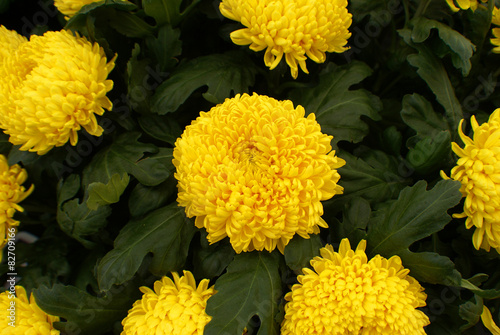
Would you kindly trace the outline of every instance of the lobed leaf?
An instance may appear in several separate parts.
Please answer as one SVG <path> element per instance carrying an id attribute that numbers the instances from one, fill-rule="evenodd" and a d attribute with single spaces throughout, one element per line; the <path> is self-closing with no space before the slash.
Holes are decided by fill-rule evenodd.
<path id="1" fill-rule="evenodd" d="M 111 176 L 111 178 L 107 184 L 99 182 L 95 182 L 90 184 L 87 189 L 88 194 L 88 198 L 86 202 L 88 208 L 92 210 L 96 210 L 103 205 L 107 205 L 115 203 L 119 201 L 120 197 L 128 185 L 130 179 L 129 175 L 125 173 L 121 176 L 117 173 Z"/>
<path id="2" fill-rule="evenodd" d="M 146 14 L 154 18 L 158 25 L 169 24 L 175 26 L 189 13 L 200 0 L 192 0 L 190 4 L 181 12 L 181 5 L 184 0 L 142 0 L 142 5 Z"/>
<path id="3" fill-rule="evenodd" d="M 311 234 L 309 239 L 305 239 L 298 235 L 295 235 L 285 248 L 284 252 L 284 256 L 286 264 L 294 271 L 299 271 L 303 268 L 308 266 L 311 259 L 315 257 L 320 255 L 320 250 L 323 246 L 320 236 L 317 234 Z"/>

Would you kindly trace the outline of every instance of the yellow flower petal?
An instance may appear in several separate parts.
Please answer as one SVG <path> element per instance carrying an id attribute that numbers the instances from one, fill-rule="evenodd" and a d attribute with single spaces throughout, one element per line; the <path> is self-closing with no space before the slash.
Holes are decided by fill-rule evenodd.
<path id="1" fill-rule="evenodd" d="M 54 0 L 54 5 L 61 13 L 65 15 L 66 20 L 67 20 L 73 16 L 85 5 L 96 2 L 100 1 L 102 0 Z"/>
<path id="2" fill-rule="evenodd" d="M 483 306 L 483 311 L 481 315 L 481 319 L 484 325 L 492 334 L 493 335 L 500 335 L 500 329 L 494 322 L 492 318 L 491 312 L 489 310 L 484 304 Z"/>

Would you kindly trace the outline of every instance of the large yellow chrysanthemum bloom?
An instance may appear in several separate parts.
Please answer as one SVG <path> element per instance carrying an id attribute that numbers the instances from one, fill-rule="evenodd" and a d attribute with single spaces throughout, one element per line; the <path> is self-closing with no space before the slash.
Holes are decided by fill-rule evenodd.
<path id="1" fill-rule="evenodd" d="M 0 64 L 16 50 L 19 46 L 28 41 L 25 37 L 19 34 L 15 31 L 9 30 L 2 25 L 0 25 Z"/>
<path id="2" fill-rule="evenodd" d="M 77 131 L 83 126 L 91 135 L 100 136 L 104 129 L 98 125 L 95 115 L 103 115 L 104 108 L 111 110 L 112 104 L 105 94 L 113 88 L 113 81 L 105 79 L 114 66 L 114 59 L 107 63 L 103 49 L 96 43 L 92 44 L 86 38 L 74 35 L 69 31 L 64 31 L 48 32 L 41 36 L 32 35 L 29 42 L 21 44 L 15 51 L 0 64 L 0 127 L 10 136 L 9 141 L 16 145 L 22 145 L 19 149 L 35 151 L 39 154 L 47 153 L 53 146 L 62 146 L 69 140 L 75 146 L 78 139 Z"/>
<path id="3" fill-rule="evenodd" d="M 205 326 L 212 318 L 205 313 L 207 301 L 215 292 L 213 286 L 208 289 L 209 279 L 202 279 L 197 288 L 195 280 L 191 272 L 184 270 L 184 276 L 180 277 L 177 273 L 173 272 L 173 281 L 166 276 L 154 283 L 154 291 L 145 286 L 139 289 L 144 293 L 142 299 L 135 302 L 132 308 L 122 322 L 123 328 L 121 335 L 154 335 L 161 334 L 184 335 L 202 335 Z"/>
<path id="4" fill-rule="evenodd" d="M 321 202 L 341 193 L 344 189 L 337 184 L 340 177 L 336 169 L 344 165 L 345 161 L 337 157 L 330 144 L 332 137 L 322 133 L 313 113 L 306 118 L 303 106 L 294 107 L 292 101 L 281 101 L 254 93 L 238 95 L 212 108 L 208 113 L 202 112 L 175 143 L 173 162 L 177 170 L 175 176 L 178 181 L 178 201 L 180 206 L 184 206 L 188 217 L 196 216 L 196 227 L 207 229 L 209 242 L 214 243 L 228 236 L 235 251 L 273 250 L 277 247 L 282 252 L 295 233 L 307 239 L 310 234 L 320 233 L 318 226 L 327 227 L 326 222 L 319 217 L 324 213 Z"/>
<path id="5" fill-rule="evenodd" d="M 14 220 L 13 217 L 16 211 L 23 212 L 23 208 L 18 204 L 33 192 L 34 186 L 33 184 L 27 191 L 23 185 L 27 178 L 27 174 L 26 170 L 21 168 L 18 164 L 13 165 L 9 167 L 6 157 L 0 154 L 0 249 L 4 247 L 7 241 L 7 235 L 11 228 L 19 226 L 19 221 Z"/>
<path id="6" fill-rule="evenodd" d="M 418 281 L 408 275 L 409 271 L 402 266 L 401 260 L 397 255 L 387 259 L 378 255 L 368 261 L 365 251 L 366 241 L 362 240 L 353 252 L 348 239 L 342 239 L 338 252 L 334 252 L 332 245 L 327 245 L 320 250 L 321 256 L 316 257 L 310 262 L 313 269 L 303 268 L 303 275 L 298 276 L 299 284 L 293 285 L 292 291 L 286 294 L 285 316 L 281 328 L 281 335 L 330 334 L 364 334 L 368 335 L 391 334 L 410 335 L 425 334 L 424 327 L 429 324 L 429 319 L 424 313 L 416 308 L 425 306 L 426 295 Z"/>
<path id="7" fill-rule="evenodd" d="M 25 335 L 29 334 L 38 335 L 56 335 L 61 332 L 53 327 L 53 323 L 60 320 L 58 316 L 49 315 L 39 308 L 33 295 L 28 299 L 25 289 L 21 286 L 15 286 L 16 292 L 16 297 L 12 300 L 9 292 L 4 292 L 0 294 L 0 335 Z M 8 323 L 14 322 L 15 328 Z M 12 306 L 14 306 L 14 311 L 12 311 Z"/>
<path id="8" fill-rule="evenodd" d="M 457 12 L 462 9 L 462 10 L 466 10 L 470 9 L 474 12 L 476 10 L 479 4 L 479 0 L 445 0 L 448 4 L 452 11 Z M 486 0 L 485 1 L 481 0 L 482 3 L 487 2 Z M 458 7 L 454 4 L 457 3 Z"/>
<path id="9" fill-rule="evenodd" d="M 298 65 L 307 74 L 306 61 L 307 57 L 318 63 L 324 62 L 326 58 L 325 52 L 343 52 L 348 49 L 345 45 L 351 34 L 348 29 L 352 22 L 352 17 L 347 8 L 347 0 L 223 0 L 220 4 L 220 12 L 229 19 L 241 22 L 245 28 L 232 32 L 230 36 L 233 42 L 238 45 L 250 45 L 250 50 L 257 51 L 267 49 L 264 56 L 265 64 L 272 70 L 278 65 L 285 54 L 286 63 L 290 66 L 293 79 L 298 76 Z"/>
<path id="10" fill-rule="evenodd" d="M 54 5 L 61 13 L 65 15 L 66 20 L 67 20 L 76 14 L 82 7 L 91 3 L 100 1 L 102 0 L 54 0 Z"/>
<path id="11" fill-rule="evenodd" d="M 472 140 L 462 132 L 463 119 L 460 123 L 458 130 L 460 137 L 466 146 L 462 148 L 456 143 L 452 143 L 452 149 L 459 158 L 456 165 L 451 171 L 451 179 L 460 181 L 462 185 L 460 190 L 465 200 L 463 213 L 452 215 L 457 218 L 467 217 L 466 222 L 466 228 L 476 227 L 473 236 L 473 244 L 476 249 L 482 248 L 489 251 L 491 246 L 500 252 L 500 109 L 496 109 L 490 116 L 489 121 L 479 125 L 473 115 L 470 119 L 474 135 Z M 444 172 L 440 172 L 443 178 L 449 179 Z"/>

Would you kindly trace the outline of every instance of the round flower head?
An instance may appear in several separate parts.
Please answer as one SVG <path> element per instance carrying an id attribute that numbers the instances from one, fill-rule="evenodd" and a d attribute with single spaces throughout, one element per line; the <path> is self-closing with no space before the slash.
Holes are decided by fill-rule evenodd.
<path id="1" fill-rule="evenodd" d="M 229 19 L 241 22 L 245 28 L 232 32 L 230 36 L 233 42 L 238 45 L 250 45 L 250 49 L 254 51 L 266 50 L 264 57 L 265 64 L 272 70 L 279 64 L 283 56 L 290 67 L 293 78 L 298 76 L 298 64 L 304 72 L 308 73 L 306 66 L 307 57 L 318 63 L 325 62 L 325 52 L 343 52 L 348 49 L 345 45 L 351 35 L 348 29 L 352 21 L 352 16 L 347 10 L 347 0 L 223 0 L 220 4 L 220 12 Z"/>
<path id="2" fill-rule="evenodd" d="M 23 208 L 18 204 L 23 200 L 30 195 L 34 188 L 33 184 L 27 191 L 23 185 L 27 178 L 27 174 L 26 170 L 21 168 L 18 164 L 13 165 L 9 167 L 7 160 L 4 155 L 0 155 L 0 240 L 0 249 L 7 243 L 7 234 L 11 228 L 19 225 L 19 222 L 13 219 L 13 215 L 17 211 L 23 212 Z"/>
<path id="3" fill-rule="evenodd" d="M 54 5 L 61 13 L 65 15 L 66 20 L 67 20 L 76 14 L 82 7 L 91 3 L 98 2 L 102 0 L 54 0 Z"/>
<path id="4" fill-rule="evenodd" d="M 460 9 L 465 10 L 471 9 L 473 11 L 475 11 L 476 10 L 479 4 L 479 0 L 446 0 L 446 1 L 453 12 L 458 12 Z M 488 2 L 485 0 L 485 1 L 481 0 L 481 2 Z M 459 6 L 457 8 L 456 4 L 457 5 Z"/>
<path id="5" fill-rule="evenodd" d="M 14 31 L 9 30 L 2 25 L 0 25 L 0 65 L 4 60 L 4 59 L 11 55 L 19 46 L 28 40 L 23 36 Z"/>
<path id="6" fill-rule="evenodd" d="M 25 289 L 21 286 L 15 286 L 16 294 L 15 298 L 11 300 L 9 291 L 0 293 L 0 319 L 2 320 L 0 324 L 0 335 L 25 335 L 29 334 L 38 335 L 56 335 L 61 332 L 53 327 L 53 323 L 60 320 L 58 316 L 49 315 L 39 308 L 33 295 L 28 299 Z M 11 309 L 11 302 L 14 302 L 15 311 L 12 319 L 9 317 L 12 316 Z M 14 327 L 8 324 L 14 322 Z"/>
<path id="7" fill-rule="evenodd" d="M 164 277 L 160 280 L 156 281 L 154 285 L 154 291 L 145 286 L 139 289 L 144 293 L 142 299 L 135 302 L 132 308 L 122 322 L 123 328 L 121 335 L 152 335 L 161 334 L 184 335 L 202 335 L 205 326 L 212 318 L 205 313 L 207 301 L 215 292 L 213 286 L 208 289 L 209 279 L 203 279 L 197 287 L 193 275 L 188 271 L 184 271 L 184 276 L 179 278 L 178 273 L 172 272 L 173 282 L 169 277 Z"/>
<path id="8" fill-rule="evenodd" d="M 473 236 L 473 244 L 476 249 L 482 248 L 489 251 L 491 246 L 500 252 L 500 109 L 496 109 L 491 115 L 488 122 L 479 125 L 473 115 L 470 119 L 474 133 L 473 139 L 466 136 L 462 130 L 463 119 L 460 123 L 458 130 L 460 137 L 466 146 L 462 148 L 456 143 L 452 143 L 452 149 L 459 158 L 456 165 L 451 171 L 450 178 L 461 182 L 461 192 L 464 198 L 464 213 L 452 215 L 458 218 L 467 217 L 465 226 L 469 229 L 476 226 Z M 449 179 L 443 172 L 441 174 L 443 178 Z"/>
<path id="9" fill-rule="evenodd" d="M 197 216 L 195 223 L 198 228 L 206 228 L 209 243 L 214 243 L 228 236 L 235 251 L 274 250 L 277 246 L 281 253 L 295 233 L 307 239 L 310 234 L 320 233 L 318 226 L 328 227 L 320 217 L 323 213 L 322 201 L 342 192 L 343 188 L 337 184 L 340 177 L 336 169 L 344 165 L 345 161 L 337 157 L 330 144 L 332 137 L 322 133 L 313 113 L 306 117 L 303 106 L 294 107 L 292 101 L 279 101 L 266 96 L 243 94 L 230 99 L 212 108 L 208 113 L 202 112 L 175 143 L 173 162 L 177 170 L 175 176 L 178 181 L 178 203 L 185 208 L 188 217 Z"/>
<path id="10" fill-rule="evenodd" d="M 29 42 L 21 44 L 0 66 L 0 106 L 0 126 L 10 137 L 9 141 L 16 145 L 22 145 L 19 149 L 35 151 L 39 154 L 47 153 L 53 146 L 62 146 L 69 140 L 72 145 L 76 145 L 78 138 L 77 131 L 83 126 L 90 135 L 100 136 L 104 129 L 97 124 L 95 114 L 102 115 L 105 108 L 110 110 L 112 105 L 106 94 L 113 87 L 113 82 L 106 79 L 114 64 L 114 59 L 107 64 L 103 49 L 96 43 L 92 44 L 85 38 L 73 35 L 70 31 L 48 32 L 41 36 L 32 35 Z"/>
<path id="11" fill-rule="evenodd" d="M 362 240 L 353 252 L 348 239 L 343 239 L 336 253 L 330 244 L 320 250 L 321 257 L 315 257 L 311 262 L 313 269 L 303 268 L 303 275 L 298 276 L 299 284 L 293 285 L 292 291 L 286 294 L 285 316 L 281 328 L 281 335 L 324 334 L 365 334 L 369 335 L 388 334 L 398 334 L 405 335 L 425 334 L 424 327 L 429 324 L 429 318 L 421 311 L 415 308 L 425 306 L 426 295 L 420 284 L 408 274 L 410 270 L 403 268 L 400 257 L 394 256 L 389 259 L 377 255 L 369 261 L 365 253 L 366 241 Z"/>

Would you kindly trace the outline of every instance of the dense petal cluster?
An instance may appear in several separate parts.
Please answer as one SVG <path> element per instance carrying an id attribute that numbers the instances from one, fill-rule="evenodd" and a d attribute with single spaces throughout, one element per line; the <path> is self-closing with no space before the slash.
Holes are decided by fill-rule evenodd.
<path id="1" fill-rule="evenodd" d="M 27 178 L 27 171 L 16 164 L 9 167 L 6 157 L 0 154 L 0 249 L 7 243 L 7 234 L 10 228 L 18 226 L 19 222 L 13 219 L 13 217 L 16 211 L 22 212 L 23 208 L 18 204 L 23 200 L 30 195 L 34 188 L 33 184 L 27 191 L 23 185 Z"/>
<path id="2" fill-rule="evenodd" d="M 307 239 L 310 234 L 320 233 L 318 226 L 328 227 L 320 216 L 324 213 L 321 201 L 329 199 L 344 190 L 337 183 L 340 177 L 336 169 L 344 165 L 345 161 L 337 157 L 330 144 L 332 137 L 322 133 L 313 113 L 306 118 L 303 106 L 294 107 L 291 101 L 280 101 L 266 96 L 242 94 L 214 107 L 207 113 L 203 112 L 185 131 L 175 144 L 173 162 L 177 170 L 175 176 L 178 181 L 178 204 L 185 207 L 187 217 L 196 216 L 196 227 L 207 229 L 209 242 L 214 243 L 228 236 L 235 251 L 273 250 L 277 247 L 282 252 L 295 233 Z"/>
<path id="3" fill-rule="evenodd" d="M 195 280 L 191 272 L 184 270 L 184 276 L 180 277 L 176 272 L 172 273 L 173 281 L 166 276 L 154 283 L 154 291 L 144 286 L 139 289 L 144 293 L 141 300 L 136 301 L 126 317 L 122 320 L 123 330 L 122 335 L 152 335 L 161 334 L 184 335 L 202 335 L 205 326 L 212 318 L 205 313 L 207 300 L 215 293 L 213 286 L 208 288 L 209 280 L 204 278 L 197 287 Z"/>
<path id="4" fill-rule="evenodd" d="M 326 334 L 365 334 L 369 335 L 388 334 L 412 335 L 425 334 L 424 327 L 429 324 L 429 319 L 418 307 L 425 306 L 426 295 L 421 286 L 415 279 L 408 275 L 409 271 L 402 266 L 401 259 L 397 256 L 386 259 L 378 255 L 368 261 L 365 251 L 366 241 L 362 240 L 353 252 L 348 239 L 342 239 L 338 253 L 329 245 L 321 249 L 321 257 L 315 257 L 311 262 L 313 269 L 303 268 L 303 275 L 298 276 L 299 284 L 294 285 L 291 292 L 286 294 L 285 316 L 281 328 L 281 335 Z"/>
<path id="5" fill-rule="evenodd" d="M 495 53 L 500 53 L 500 28 L 496 27 L 498 28 L 492 28 L 492 33 L 493 37 L 489 40 L 495 47 L 491 50 Z M 496 7 L 494 7 L 492 15 L 492 19 L 491 23 L 497 26 L 500 26 L 500 10 Z"/>
<path id="6" fill-rule="evenodd" d="M 78 139 L 77 131 L 84 127 L 90 135 L 100 136 L 104 130 L 98 125 L 95 115 L 103 115 L 104 108 L 111 110 L 112 104 L 105 94 L 113 88 L 113 81 L 105 79 L 114 66 L 114 59 L 107 63 L 103 49 L 96 43 L 92 44 L 86 38 L 75 35 L 69 31 L 64 30 L 57 32 L 47 32 L 42 36 L 32 35 L 29 42 L 23 43 L 0 64 L 0 127 L 10 136 L 9 141 L 17 145 L 22 145 L 19 149 L 35 151 L 42 155 L 55 146 L 62 146 L 69 140 L 75 146 Z"/>
<path id="7" fill-rule="evenodd" d="M 490 116 L 489 121 L 479 125 L 474 116 L 470 119 L 474 133 L 472 140 L 462 132 L 463 119 L 460 123 L 458 130 L 460 137 L 466 146 L 462 148 L 456 143 L 452 143 L 452 149 L 459 158 L 456 165 L 451 171 L 450 179 L 461 181 L 461 192 L 465 200 L 463 213 L 453 215 L 458 218 L 467 217 L 465 226 L 469 229 L 476 226 L 473 236 L 473 244 L 476 249 L 482 248 L 489 251 L 491 246 L 500 252 L 500 109 L 496 109 Z M 443 179 L 449 178 L 442 172 Z"/>
<path id="8" fill-rule="evenodd" d="M 15 286 L 16 295 L 14 299 L 10 299 L 10 292 L 4 292 L 0 294 L 0 335 L 25 335 L 29 334 L 36 335 L 56 335 L 61 332 L 53 327 L 53 323 L 59 321 L 59 317 L 55 316 L 49 315 L 39 308 L 32 294 L 28 300 L 26 290 L 21 286 Z M 15 310 L 12 314 L 11 302 L 14 302 Z M 13 326 L 8 323 L 14 322 Z"/>
<path id="9" fill-rule="evenodd" d="M 460 10 L 466 10 L 470 9 L 473 11 L 475 11 L 479 5 L 480 1 L 482 3 L 487 2 L 487 0 L 458 0 L 446 0 L 449 6 L 452 10 L 452 11 L 457 12 Z"/>
<path id="10" fill-rule="evenodd" d="M 265 64 L 272 70 L 279 64 L 283 56 L 290 67 L 293 78 L 298 76 L 298 65 L 307 74 L 306 61 L 307 57 L 318 63 L 322 63 L 326 60 L 325 52 L 335 52 L 340 53 L 347 50 L 346 43 L 351 34 L 348 29 L 352 22 L 352 17 L 347 8 L 347 0 L 223 0 L 220 4 L 220 11 L 227 18 L 240 22 L 245 28 L 232 32 L 230 36 L 233 42 L 238 45 L 249 45 L 250 49 L 254 51 L 266 50 L 264 57 Z"/>
<path id="11" fill-rule="evenodd" d="M 102 0 L 54 0 L 54 6 L 63 14 L 64 14 L 66 19 L 68 19 L 75 15 L 82 7 L 91 3 L 100 1 Z"/>
<path id="12" fill-rule="evenodd" d="M 0 25 L 0 64 L 3 63 L 4 59 L 8 58 L 19 46 L 28 40 L 23 36 L 14 31 L 9 30 L 2 25 Z"/>

